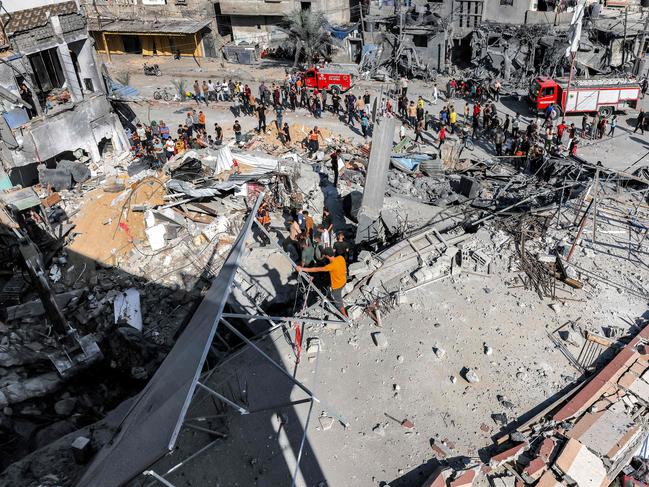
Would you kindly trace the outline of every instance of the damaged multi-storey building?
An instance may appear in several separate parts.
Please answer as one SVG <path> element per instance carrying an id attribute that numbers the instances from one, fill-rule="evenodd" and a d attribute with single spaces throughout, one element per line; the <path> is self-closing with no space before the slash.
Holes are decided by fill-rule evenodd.
<path id="1" fill-rule="evenodd" d="M 406 7 L 394 2 L 379 1 L 365 2 L 362 27 L 365 44 L 362 50 L 364 68 L 375 72 L 380 66 L 393 74 L 397 72 L 413 77 L 431 78 L 440 73 L 445 73 L 453 66 L 462 69 L 470 69 L 470 76 L 481 78 L 489 73 L 510 81 L 526 82 L 532 75 L 541 73 L 552 75 L 567 73 L 571 62 L 564 56 L 576 2 L 515 2 L 506 0 L 492 1 L 446 1 L 432 2 L 417 1 Z M 641 75 L 644 71 L 644 58 L 647 51 L 647 20 L 643 15 L 639 4 L 630 4 L 604 10 L 598 2 L 587 2 L 579 50 L 574 65 L 579 75 L 605 74 L 623 70 Z"/>
<path id="2" fill-rule="evenodd" d="M 129 147 L 125 132 L 107 97 L 105 83 L 95 56 L 94 43 L 88 35 L 85 19 L 76 1 L 33 0 L 29 2 L 5 2 L 3 14 L 0 18 L 2 25 L 0 60 L 0 97 L 3 115 L 0 125 L 0 152 L 4 169 L 6 173 L 4 186 L 20 185 L 29 186 L 38 180 L 38 165 L 55 168 L 59 161 L 82 159 L 98 163 L 106 152 L 120 153 Z"/>

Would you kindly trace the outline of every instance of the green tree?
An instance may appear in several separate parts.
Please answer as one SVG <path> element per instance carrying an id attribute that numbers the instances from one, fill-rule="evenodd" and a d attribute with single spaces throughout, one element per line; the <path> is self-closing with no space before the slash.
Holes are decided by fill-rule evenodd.
<path id="1" fill-rule="evenodd" d="M 324 54 L 328 45 L 330 44 L 330 37 L 328 32 L 325 28 L 327 21 L 323 12 L 319 11 L 296 9 L 283 18 L 280 27 L 287 34 L 296 47 L 294 66 L 297 65 L 301 53 L 304 52 L 307 63 L 311 64 L 318 54 Z"/>

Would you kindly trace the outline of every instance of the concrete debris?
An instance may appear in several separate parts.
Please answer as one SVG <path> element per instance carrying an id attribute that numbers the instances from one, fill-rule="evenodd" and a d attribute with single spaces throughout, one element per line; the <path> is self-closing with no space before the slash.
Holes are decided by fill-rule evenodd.
<path id="1" fill-rule="evenodd" d="M 381 349 L 385 349 L 388 345 L 388 341 L 385 335 L 381 332 L 373 332 L 371 335 L 374 343 L 377 348 Z"/>
<path id="2" fill-rule="evenodd" d="M 355 455 L 330 455 L 320 478 L 296 479 L 296 483 L 374 485 L 421 483 L 428 487 L 465 487 L 482 484 L 486 475 L 493 486 L 598 486 L 610 483 L 649 482 L 649 462 L 635 456 L 646 442 L 649 399 L 648 326 L 649 166 L 626 145 L 642 147 L 646 117 L 646 62 L 641 53 L 648 25 L 635 7 L 602 14 L 610 6 L 588 5 L 573 63 L 566 54 L 574 5 L 547 3 L 532 6 L 505 1 L 468 13 L 459 7 L 449 18 L 445 2 L 360 2 L 351 32 L 330 28 L 336 40 L 327 56 L 356 55 L 361 61 L 350 90 L 302 88 L 276 57 L 285 50 L 254 41 L 268 85 L 243 87 L 239 82 L 189 87 L 195 99 L 132 104 L 116 92 L 107 98 L 76 2 L 54 2 L 51 12 L 26 15 L 14 10 L 2 21 L 9 53 L 29 52 L 33 71 L 9 56 L 0 71 L 0 94 L 6 111 L 0 127 L 0 318 L 0 430 L 3 434 L 0 485 L 73 485 L 96 453 L 114 439 L 129 398 L 139 396 L 167 356 L 222 267 L 258 194 L 265 193 L 225 305 L 234 326 L 300 381 L 311 374 L 318 397 L 332 407 L 319 416 L 312 451 L 353 451 Z M 219 327 L 206 355 L 211 376 L 221 394 L 259 414 L 250 424 L 218 402 L 191 435 L 179 435 L 173 451 L 197 451 L 218 434 L 223 441 L 216 484 L 281 485 L 287 470 L 276 465 L 293 447 L 297 411 L 265 411 L 268 404 L 282 404 L 292 394 L 232 332 Z M 217 49 L 209 27 L 195 30 L 201 44 L 165 63 L 163 44 L 141 36 L 109 35 L 129 53 L 139 38 L 144 55 L 155 51 L 165 76 L 185 78 L 191 73 L 256 80 L 261 72 L 185 62 Z M 629 99 L 597 105 L 585 115 L 559 110 L 571 70 L 574 96 L 600 92 L 601 85 L 631 92 Z M 182 114 L 179 129 L 189 140 L 160 148 L 161 127 L 152 120 Z M 349 408 L 360 435 L 335 429 L 337 407 Z M 40 69 L 45 38 L 62 59 L 60 70 Z M 121 19 L 112 3 L 104 13 L 115 22 L 93 22 L 93 33 L 137 21 Z M 127 59 L 106 52 L 106 81 Z M 373 423 L 389 407 L 399 411 L 393 423 Z M 79 142 L 58 140 L 57 118 Z M 246 459 L 234 458 L 240 438 L 248 438 Z M 326 56 L 320 73 L 340 68 Z M 521 17 L 517 23 L 504 23 L 502 11 Z M 74 32 L 47 34 L 60 23 Z M 292 63 L 311 62 L 292 50 Z M 117 116 L 129 127 L 130 147 Z M 418 436 L 433 437 L 423 451 Z M 278 119 L 265 126 L 266 111 Z M 129 16 L 146 11 L 134 4 Z M 335 26 L 353 18 L 342 14 Z M 179 18 L 177 30 L 190 28 Z M 205 483 L 188 474 L 190 484 Z"/>
<path id="3" fill-rule="evenodd" d="M 433 351 L 437 359 L 441 360 L 442 359 L 446 356 L 446 351 L 439 346 L 437 345 L 436 344 L 433 348 Z"/>
<path id="4" fill-rule="evenodd" d="M 469 368 L 465 368 L 463 372 L 463 375 L 467 382 L 474 384 L 474 383 L 478 383 L 480 382 L 480 378 L 478 374 L 473 369 Z"/>

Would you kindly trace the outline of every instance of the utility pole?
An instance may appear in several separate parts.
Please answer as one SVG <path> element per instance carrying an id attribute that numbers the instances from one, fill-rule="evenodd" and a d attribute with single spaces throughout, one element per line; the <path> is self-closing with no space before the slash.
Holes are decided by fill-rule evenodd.
<path id="1" fill-rule="evenodd" d="M 634 63 L 634 67 L 633 71 L 635 75 L 639 74 L 640 65 L 643 59 L 646 55 L 645 45 L 646 41 L 647 30 L 649 29 L 649 11 L 646 12 L 647 15 L 640 39 L 637 55 Z"/>
<path id="2" fill-rule="evenodd" d="M 628 6 L 625 6 L 624 13 L 624 32 L 623 36 L 622 53 L 622 65 L 624 65 L 626 60 L 626 49 L 627 33 L 628 11 Z"/>

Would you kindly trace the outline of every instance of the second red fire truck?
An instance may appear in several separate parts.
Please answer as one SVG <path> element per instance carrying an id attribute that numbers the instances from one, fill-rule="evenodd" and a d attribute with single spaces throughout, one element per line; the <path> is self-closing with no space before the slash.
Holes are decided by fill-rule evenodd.
<path id="1" fill-rule="evenodd" d="M 530 86 L 528 98 L 532 111 L 539 113 L 544 113 L 549 105 L 553 107 L 552 118 L 556 119 L 563 114 L 597 112 L 604 116 L 609 117 L 615 111 L 636 108 L 640 97 L 640 86 L 637 81 L 624 78 L 596 78 L 572 80 L 569 92 L 567 79 L 555 80 L 549 77 L 541 76 L 533 80 Z"/>

